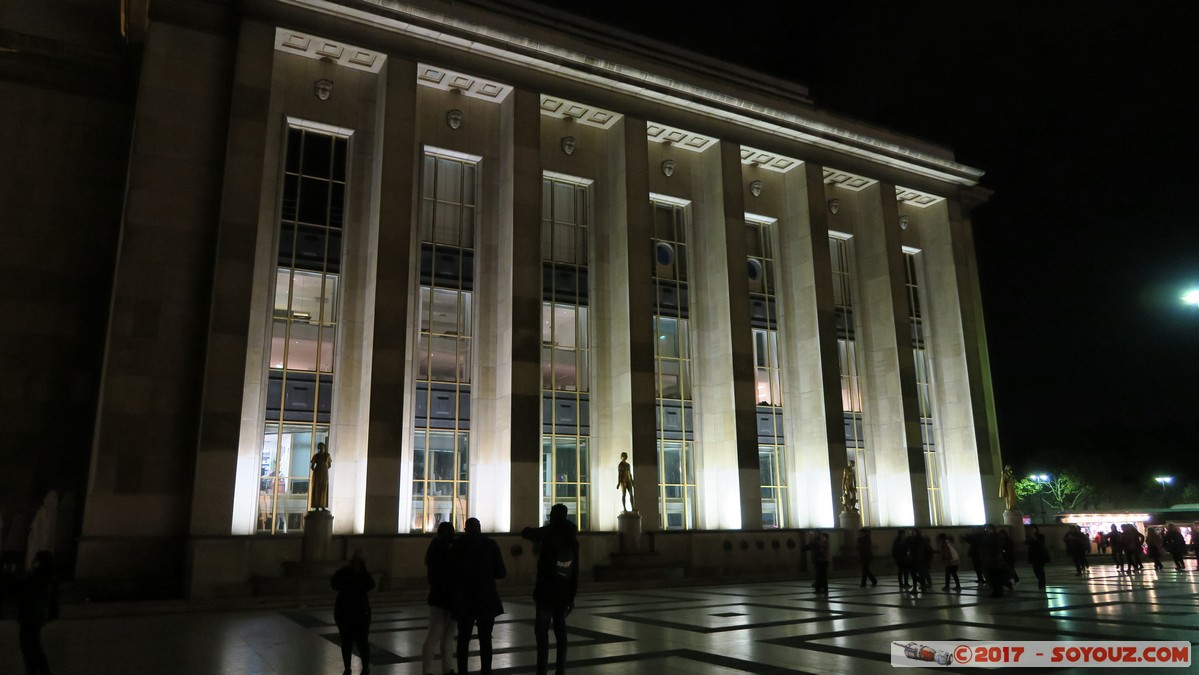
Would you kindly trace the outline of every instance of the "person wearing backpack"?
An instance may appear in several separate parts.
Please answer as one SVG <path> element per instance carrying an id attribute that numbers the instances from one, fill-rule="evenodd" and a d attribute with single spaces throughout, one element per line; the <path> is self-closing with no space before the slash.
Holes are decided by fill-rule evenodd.
<path id="1" fill-rule="evenodd" d="M 949 591 L 951 577 L 954 583 L 954 590 L 960 593 L 961 587 L 960 580 L 958 576 L 958 571 L 960 563 L 960 557 L 956 549 L 952 543 L 952 537 L 945 533 L 939 533 L 938 538 L 940 555 L 945 567 L 945 583 L 941 590 Z"/>
<path id="2" fill-rule="evenodd" d="M 538 675 L 546 675 L 548 666 L 548 629 L 552 620 L 556 646 L 556 675 L 565 673 L 567 654 L 566 618 L 573 609 L 578 586 L 579 547 L 576 526 L 567 517 L 567 507 L 561 503 L 551 506 L 549 523 L 539 528 L 525 527 L 522 532 L 522 537 L 540 545 L 534 593 L 536 607 L 535 624 Z"/>

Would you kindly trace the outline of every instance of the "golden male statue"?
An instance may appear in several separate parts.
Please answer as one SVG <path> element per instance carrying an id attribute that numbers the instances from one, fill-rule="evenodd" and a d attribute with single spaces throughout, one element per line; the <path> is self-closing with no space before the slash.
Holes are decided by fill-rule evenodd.
<path id="1" fill-rule="evenodd" d="M 621 460 L 618 466 L 618 482 L 617 489 L 621 491 L 622 507 L 625 512 L 636 511 L 634 488 L 634 482 L 631 471 L 631 467 L 627 460 L 628 456 L 626 452 L 621 452 Z M 628 500 L 628 506 L 626 506 L 626 496 Z"/>

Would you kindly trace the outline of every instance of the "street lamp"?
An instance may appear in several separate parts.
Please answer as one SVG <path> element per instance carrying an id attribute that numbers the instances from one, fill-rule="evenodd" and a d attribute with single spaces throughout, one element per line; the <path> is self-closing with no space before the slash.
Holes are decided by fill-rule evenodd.
<path id="1" fill-rule="evenodd" d="M 1158 476 L 1153 479 L 1160 484 L 1162 488 L 1163 492 L 1163 500 L 1166 501 L 1166 486 L 1172 484 L 1173 480 L 1173 476 Z"/>
<path id="2" fill-rule="evenodd" d="M 1045 503 L 1042 494 L 1046 484 L 1050 482 L 1051 477 L 1046 474 L 1030 474 L 1028 479 L 1038 484 L 1038 491 L 1037 493 L 1041 508 L 1042 524 L 1046 524 L 1045 511 Z"/>
<path id="3" fill-rule="evenodd" d="M 1180 299 L 1186 304 L 1199 306 L 1199 289 L 1195 289 L 1187 292 Z"/>

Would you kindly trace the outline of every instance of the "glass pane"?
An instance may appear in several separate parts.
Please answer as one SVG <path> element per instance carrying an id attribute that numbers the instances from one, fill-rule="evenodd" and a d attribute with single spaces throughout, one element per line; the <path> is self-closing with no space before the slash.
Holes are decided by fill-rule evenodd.
<path id="1" fill-rule="evenodd" d="M 284 367 L 284 363 L 286 343 L 287 321 L 280 319 L 275 319 L 272 324 L 272 333 L 270 363 L 271 368 L 279 369 Z"/>
<path id="2" fill-rule="evenodd" d="M 336 328 L 333 326 L 326 326 L 320 330 L 320 346 L 319 363 L 321 371 L 329 373 L 333 372 L 333 364 L 335 349 L 335 342 Z"/>
<path id="3" fill-rule="evenodd" d="M 437 334 L 456 334 L 459 324 L 458 317 L 458 292 L 451 290 L 433 289 L 430 323 L 430 332 Z"/>
<path id="4" fill-rule="evenodd" d="M 460 245 L 459 236 L 461 221 L 461 209 L 459 205 L 437 202 L 434 208 L 434 231 L 432 240 L 436 243 L 456 246 Z"/>
<path id="5" fill-rule="evenodd" d="M 568 305 L 554 305 L 554 328 L 553 339 L 556 345 L 561 348 L 574 348 L 576 343 L 575 307 Z"/>
<path id="6" fill-rule="evenodd" d="M 429 379 L 433 381 L 455 381 L 458 363 L 456 352 L 457 339 L 453 337 L 433 335 L 429 337 L 430 350 L 429 355 Z"/>
<path id="7" fill-rule="evenodd" d="M 460 322 L 460 334 L 470 336 L 473 330 L 473 294 L 468 291 L 462 291 L 459 296 L 460 300 L 459 320 Z"/>
<path id="8" fill-rule="evenodd" d="M 576 342 L 579 347 L 585 349 L 589 347 L 589 319 L 588 315 L 589 311 L 586 306 L 577 307 L 577 317 Z"/>
<path id="9" fill-rule="evenodd" d="M 463 167 L 460 162 L 439 158 L 436 191 L 436 199 L 441 202 L 460 203 L 463 179 Z"/>
<path id="10" fill-rule="evenodd" d="M 659 362 L 660 374 L 660 386 L 659 397 L 669 399 L 679 399 L 681 396 L 680 363 L 674 360 L 662 360 Z"/>
<path id="11" fill-rule="evenodd" d="M 454 433 L 436 432 L 430 432 L 428 440 L 429 446 L 429 480 L 453 480 L 455 464 L 454 451 Z"/>
<path id="12" fill-rule="evenodd" d="M 463 383 L 467 383 L 471 382 L 471 344 L 469 339 L 463 338 L 457 340 L 458 351 L 457 356 L 457 377 L 459 382 Z"/>
<path id="13" fill-rule="evenodd" d="M 554 388 L 558 390 L 571 391 L 577 390 L 577 366 L 575 360 L 576 351 L 572 349 L 555 349 L 554 354 Z"/>
<path id="14" fill-rule="evenodd" d="M 576 386 L 578 391 L 583 392 L 589 391 L 589 351 L 577 351 L 578 363 L 578 370 L 576 378 Z"/>
<path id="15" fill-rule="evenodd" d="M 678 340 L 678 329 L 677 322 L 674 318 L 658 317 L 656 318 L 658 333 L 658 354 L 662 357 L 679 357 Z"/>
<path id="16" fill-rule="evenodd" d="M 318 326 L 304 321 L 293 321 L 288 339 L 287 369 L 293 370 L 316 371 L 318 346 Z"/>
<path id="17" fill-rule="evenodd" d="M 469 481 L 469 434 L 461 432 L 458 436 L 458 481 Z M 465 484 L 460 487 L 460 495 L 465 496 Z"/>
<path id="18" fill-rule="evenodd" d="M 542 385 L 543 389 L 551 390 L 553 387 L 553 382 L 552 377 L 553 373 L 552 354 L 552 348 L 547 346 L 543 346 L 542 351 L 542 381 Z"/>
<path id="19" fill-rule="evenodd" d="M 429 337 L 422 333 L 418 338 L 416 356 L 417 364 L 418 380 L 429 380 Z"/>
<path id="20" fill-rule="evenodd" d="M 276 315 L 284 313 L 289 309 L 290 286 L 291 272 L 287 269 L 277 269 L 274 308 Z"/>
<path id="21" fill-rule="evenodd" d="M 542 310 L 542 343 L 553 343 L 553 326 L 552 322 L 553 308 L 552 303 L 544 302 Z"/>
<path id="22" fill-rule="evenodd" d="M 425 469 L 426 465 L 425 460 L 425 434 L 419 431 L 414 435 L 413 444 L 414 449 L 413 464 L 413 478 L 416 480 L 423 480 L 426 478 Z"/>

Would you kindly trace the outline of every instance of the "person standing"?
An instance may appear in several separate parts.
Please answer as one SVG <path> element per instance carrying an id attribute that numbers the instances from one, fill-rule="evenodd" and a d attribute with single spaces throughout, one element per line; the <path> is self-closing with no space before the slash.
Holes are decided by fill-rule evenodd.
<path id="1" fill-rule="evenodd" d="M 370 671 L 370 653 L 368 637 L 371 618 L 371 610 L 368 594 L 376 585 L 373 577 L 367 570 L 362 551 L 355 551 L 347 565 L 335 572 L 331 580 L 331 586 L 337 593 L 334 612 L 334 618 L 339 634 L 344 671 L 344 675 L 349 675 L 352 671 L 351 665 L 352 649 L 356 644 L 362 666 L 361 671 L 362 675 L 367 675 Z"/>
<path id="2" fill-rule="evenodd" d="M 872 562 L 874 557 L 873 548 L 869 528 L 864 527 L 859 530 L 856 547 L 861 568 L 861 581 L 860 586 L 865 588 L 868 578 L 872 586 L 877 586 L 877 580 L 870 568 Z"/>
<path id="3" fill-rule="evenodd" d="M 1125 564 L 1128 574 L 1143 571 L 1142 555 L 1145 538 L 1131 523 L 1121 525 L 1121 541 L 1124 546 Z"/>
<path id="4" fill-rule="evenodd" d="M 1186 548 L 1185 540 L 1180 529 L 1173 523 L 1168 523 L 1165 533 L 1162 538 L 1162 543 L 1163 547 L 1171 556 L 1175 565 L 1175 571 L 1181 571 L 1185 569 L 1184 559 Z"/>
<path id="5" fill-rule="evenodd" d="M 1014 541 L 1006 528 L 998 530 L 998 534 L 1001 547 L 1001 553 L 1003 561 L 1008 570 L 1008 576 L 1013 584 L 1018 584 L 1020 580 L 1015 564 L 1015 545 Z"/>
<path id="6" fill-rule="evenodd" d="M 466 674 L 472 633 L 477 625 L 481 666 L 479 672 L 485 675 L 491 674 L 492 652 L 491 636 L 495 620 L 504 610 L 495 581 L 506 577 L 506 569 L 498 545 L 492 540 L 482 534 L 480 520 L 472 517 L 465 521 L 465 535 L 454 545 L 455 577 L 455 591 L 452 613 L 458 627 L 457 650 L 458 673 Z"/>
<path id="7" fill-rule="evenodd" d="M 1089 568 L 1086 560 L 1087 552 L 1090 546 L 1090 539 L 1083 533 L 1078 525 L 1073 525 L 1063 538 L 1068 555 L 1070 555 L 1076 569 L 1076 576 L 1080 576 Z"/>
<path id="8" fill-rule="evenodd" d="M 931 569 L 934 552 L 928 538 L 921 533 L 919 529 L 912 529 L 907 541 L 908 562 L 912 577 L 912 592 L 915 596 L 918 592 L 931 590 Z"/>
<path id="9" fill-rule="evenodd" d="M 980 545 L 983 534 L 982 528 L 977 526 L 970 529 L 963 539 L 967 546 L 967 555 L 972 563 L 973 570 L 976 576 L 976 583 L 980 586 L 985 584 L 985 580 L 983 572 L 983 567 L 981 563 L 981 552 Z"/>
<path id="10" fill-rule="evenodd" d="M 29 675 L 49 675 L 50 671 L 47 657 L 42 647 L 41 632 L 44 626 L 58 617 L 58 580 L 54 569 L 53 556 L 50 551 L 43 550 L 36 553 L 28 577 L 18 586 L 17 613 L 19 628 L 19 642 L 26 670 Z"/>
<path id="11" fill-rule="evenodd" d="M 901 588 L 907 588 L 909 585 L 909 572 L 906 534 L 905 529 L 897 529 L 896 536 L 892 544 L 892 556 L 896 565 L 899 584 Z"/>
<path id="12" fill-rule="evenodd" d="M 802 550 L 811 552 L 815 573 L 814 589 L 816 594 L 828 594 L 828 568 L 829 564 L 828 535 L 811 529 L 808 543 L 803 546 Z"/>
<path id="13" fill-rule="evenodd" d="M 453 637 L 451 611 L 454 598 L 455 569 L 452 554 L 454 527 L 448 522 L 441 522 L 436 534 L 426 551 L 425 561 L 429 591 L 427 601 L 429 608 L 429 628 L 422 647 L 422 673 L 433 675 L 433 662 L 435 654 L 439 651 L 441 658 L 441 674 L 454 673 Z"/>
<path id="14" fill-rule="evenodd" d="M 1008 572 L 1004 562 L 1002 543 L 994 525 L 987 524 L 980 542 L 981 561 L 984 567 L 987 583 L 991 588 L 991 597 L 1003 597 L 1003 588 L 1006 587 L 1010 590 L 1014 590 L 1013 585 L 1007 577 Z"/>
<path id="15" fill-rule="evenodd" d="M 1033 525 L 1029 525 L 1026 536 L 1026 544 L 1028 551 L 1028 558 L 1038 582 L 1038 588 L 1044 590 L 1046 586 L 1045 566 L 1050 560 L 1045 538 L 1034 523 Z"/>
<path id="16" fill-rule="evenodd" d="M 1125 564 L 1124 549 L 1121 532 L 1117 528 L 1116 524 L 1112 524 L 1110 530 L 1105 537 L 1105 542 L 1110 549 L 1113 562 L 1117 568 L 1118 574 L 1123 574 Z"/>
<path id="17" fill-rule="evenodd" d="M 546 675 L 548 666 L 548 638 L 549 626 L 552 620 L 556 649 L 556 675 L 564 674 L 567 660 L 567 640 L 566 618 L 573 609 L 578 586 L 578 571 L 579 549 L 576 526 L 567 517 L 567 507 L 563 504 L 556 504 L 551 507 L 548 525 L 538 528 L 526 527 L 522 532 L 522 537 L 540 545 L 534 593 L 536 607 L 535 630 L 538 675 Z"/>
<path id="18" fill-rule="evenodd" d="M 1163 569 L 1162 557 L 1163 549 L 1163 537 L 1158 527 L 1149 527 L 1145 539 L 1145 543 L 1148 555 L 1153 564 L 1155 572 Z"/>
<path id="19" fill-rule="evenodd" d="M 945 583 L 942 590 L 948 591 L 950 588 L 949 584 L 952 577 L 955 586 L 954 590 L 960 593 L 961 589 L 960 580 L 958 576 L 958 571 L 960 563 L 960 557 L 955 547 L 953 546 L 951 537 L 945 533 L 940 533 L 938 537 L 939 546 L 941 558 L 945 566 Z"/>

